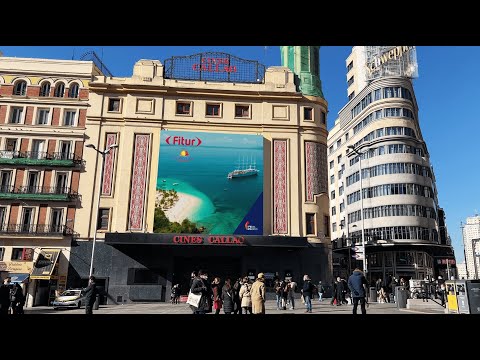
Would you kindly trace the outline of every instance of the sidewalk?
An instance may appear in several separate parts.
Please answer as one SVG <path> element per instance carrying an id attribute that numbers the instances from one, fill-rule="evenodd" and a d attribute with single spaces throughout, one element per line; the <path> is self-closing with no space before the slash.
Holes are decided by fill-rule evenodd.
<path id="1" fill-rule="evenodd" d="M 140 303 L 136 304 L 114 305 L 102 305 L 98 310 L 94 310 L 94 314 L 190 314 L 192 313 L 188 305 L 183 303 L 174 305 L 169 303 Z M 305 308 L 299 298 L 296 302 L 296 306 L 295 310 L 277 310 L 275 300 L 267 300 L 266 305 L 266 314 L 280 314 L 284 315 L 291 314 L 300 314 L 308 316 L 326 314 L 352 314 L 352 305 L 334 306 L 330 305 L 330 299 L 327 299 L 322 302 L 314 301 L 312 314 L 305 313 Z M 422 312 L 404 309 L 397 309 L 396 304 L 392 303 L 381 304 L 379 303 L 371 303 L 367 309 L 367 314 L 410 314 L 419 313 L 424 314 L 426 313 L 439 314 L 439 311 L 431 312 Z M 85 309 L 67 309 L 55 310 L 50 307 L 25 308 L 25 314 L 85 314 Z M 360 313 L 360 306 L 357 311 Z M 222 309 L 221 314 L 224 314 Z"/>

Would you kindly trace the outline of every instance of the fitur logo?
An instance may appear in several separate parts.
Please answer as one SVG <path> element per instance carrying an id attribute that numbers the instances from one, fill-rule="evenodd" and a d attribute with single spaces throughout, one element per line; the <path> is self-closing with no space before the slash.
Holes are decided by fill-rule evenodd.
<path id="1" fill-rule="evenodd" d="M 250 225 L 250 221 L 246 221 L 244 226 L 247 231 L 255 231 L 259 229 L 256 226 L 252 225 Z"/>
<path id="2" fill-rule="evenodd" d="M 186 162 L 192 160 L 188 151 L 187 150 L 184 150 L 180 151 L 178 158 L 177 156 L 177 161 L 184 162 Z"/>

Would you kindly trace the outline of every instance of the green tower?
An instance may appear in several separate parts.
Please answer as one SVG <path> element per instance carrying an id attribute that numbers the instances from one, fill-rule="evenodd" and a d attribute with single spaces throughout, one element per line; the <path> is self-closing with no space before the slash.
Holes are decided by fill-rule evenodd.
<path id="1" fill-rule="evenodd" d="M 280 46 L 282 67 L 283 66 L 287 67 L 295 73 L 295 83 L 299 91 L 305 95 L 314 96 L 324 98 L 321 86 L 319 58 L 319 52 L 320 46 Z"/>

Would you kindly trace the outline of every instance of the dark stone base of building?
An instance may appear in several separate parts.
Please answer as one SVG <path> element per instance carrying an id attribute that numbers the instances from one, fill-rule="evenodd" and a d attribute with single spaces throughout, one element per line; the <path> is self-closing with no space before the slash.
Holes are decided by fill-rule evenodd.
<path id="1" fill-rule="evenodd" d="M 180 284 L 182 294 L 188 294 L 191 271 L 202 269 L 208 272 L 210 282 L 215 277 L 220 277 L 222 281 L 229 276 L 232 280 L 246 276 L 256 277 L 259 272 L 265 273 L 267 287 L 272 287 L 274 275 L 282 279 L 288 276 L 301 285 L 304 274 L 308 274 L 316 284 L 320 280 L 325 283 L 330 283 L 332 278 L 329 261 L 329 248 L 322 244 L 311 244 L 304 238 L 274 237 L 241 237 L 241 242 L 235 243 L 235 237 L 217 237 L 213 239 L 203 236 L 202 242 L 185 243 L 188 236 L 172 239 L 179 234 L 107 234 L 106 241 L 97 241 L 95 248 L 94 265 L 94 274 L 97 279 L 97 284 L 105 291 L 100 303 L 116 304 L 136 302 L 169 302 L 172 284 Z M 89 271 L 92 247 L 92 241 L 78 241 L 72 244 L 67 286 L 72 288 L 86 286 Z"/>

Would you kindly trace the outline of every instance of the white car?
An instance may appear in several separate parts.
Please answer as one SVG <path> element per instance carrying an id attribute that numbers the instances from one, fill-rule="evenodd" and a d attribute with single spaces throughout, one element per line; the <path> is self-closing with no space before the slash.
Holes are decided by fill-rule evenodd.
<path id="1" fill-rule="evenodd" d="M 81 289 L 71 289 L 65 291 L 57 297 L 55 299 L 52 303 L 54 309 L 63 308 L 81 308 L 84 304 L 84 297 Z"/>

